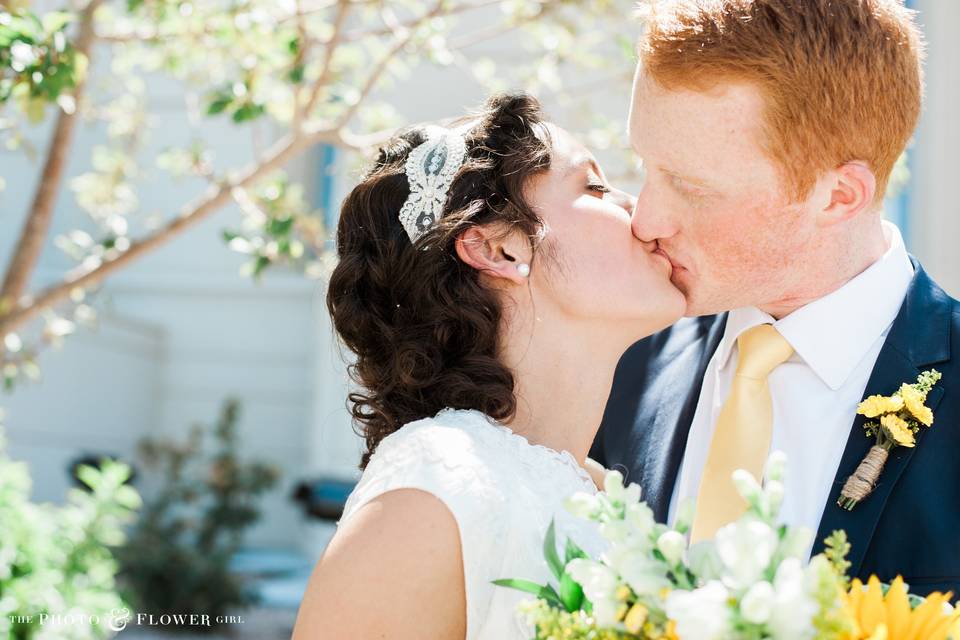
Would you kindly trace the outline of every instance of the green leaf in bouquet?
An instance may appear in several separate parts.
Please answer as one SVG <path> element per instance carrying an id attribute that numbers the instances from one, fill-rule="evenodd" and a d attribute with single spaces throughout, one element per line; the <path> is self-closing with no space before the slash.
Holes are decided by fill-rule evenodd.
<path id="1" fill-rule="evenodd" d="M 564 573 L 560 581 L 560 591 L 559 595 L 563 605 L 568 612 L 574 612 L 580 610 L 584 600 L 584 594 L 581 586 L 576 582 L 568 574 Z"/>
<path id="2" fill-rule="evenodd" d="M 515 579 L 500 579 L 492 581 L 494 585 L 510 588 L 532 594 L 545 601 L 553 607 L 564 608 L 563 602 L 552 586 L 548 585 L 540 585 L 529 580 Z"/>
<path id="3" fill-rule="evenodd" d="M 841 576 L 844 588 L 849 588 L 849 580 L 847 576 L 851 564 L 847 559 L 851 546 L 849 542 L 845 531 L 841 530 L 835 530 L 831 534 L 825 541 L 825 549 L 824 553 L 830 563 L 834 568 L 838 576 Z"/>
<path id="4" fill-rule="evenodd" d="M 519 579 L 499 579 L 493 581 L 493 584 L 500 586 L 518 590 L 536 595 L 539 595 L 544 587 L 532 581 Z"/>
<path id="5" fill-rule="evenodd" d="M 580 558 L 584 559 L 588 559 L 589 557 L 586 552 L 581 549 L 572 539 L 568 538 L 566 542 L 565 551 L 565 558 L 564 565 L 569 564 L 572 560 Z"/>
<path id="6" fill-rule="evenodd" d="M 564 565 L 560 560 L 557 550 L 556 543 L 555 521 L 552 520 L 545 537 L 543 550 L 545 559 L 551 571 L 558 581 L 564 574 Z"/>
<path id="7" fill-rule="evenodd" d="M 539 598 L 547 602 L 552 606 L 559 608 L 563 608 L 563 604 L 555 589 L 550 585 L 543 585 L 538 595 Z"/>

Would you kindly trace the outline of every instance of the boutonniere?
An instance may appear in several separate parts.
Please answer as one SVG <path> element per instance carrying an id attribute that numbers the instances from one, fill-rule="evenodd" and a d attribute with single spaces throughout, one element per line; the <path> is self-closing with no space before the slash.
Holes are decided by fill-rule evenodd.
<path id="1" fill-rule="evenodd" d="M 919 374 L 916 384 L 904 383 L 897 392 L 890 396 L 872 395 L 859 404 L 857 413 L 872 420 L 864 424 L 867 436 L 876 438 L 876 442 L 853 474 L 847 479 L 837 504 L 847 510 L 851 510 L 874 490 L 891 451 L 897 447 L 915 447 L 915 435 L 923 427 L 930 427 L 934 420 L 933 412 L 925 403 L 927 395 L 941 377 L 941 373 L 934 369 Z"/>

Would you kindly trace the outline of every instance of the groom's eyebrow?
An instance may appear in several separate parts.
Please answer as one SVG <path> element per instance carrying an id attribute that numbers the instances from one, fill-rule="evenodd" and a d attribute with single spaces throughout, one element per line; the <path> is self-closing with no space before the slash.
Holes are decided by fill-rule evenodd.
<path id="1" fill-rule="evenodd" d="M 665 166 L 660 163 L 651 163 L 645 158 L 640 149 L 633 139 L 631 139 L 631 145 L 641 166 L 647 171 L 654 169 L 660 172 L 683 180 L 693 185 L 706 190 L 718 191 L 720 190 L 709 181 L 673 168 Z"/>
<path id="2" fill-rule="evenodd" d="M 679 178 L 689 183 L 694 186 L 709 190 L 716 190 L 716 188 L 709 182 L 700 178 L 664 167 L 660 165 L 659 169 L 666 174 Z"/>

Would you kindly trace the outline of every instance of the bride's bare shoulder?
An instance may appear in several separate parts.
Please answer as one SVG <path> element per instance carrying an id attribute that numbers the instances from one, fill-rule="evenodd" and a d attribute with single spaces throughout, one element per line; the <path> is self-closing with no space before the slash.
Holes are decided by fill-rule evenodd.
<path id="1" fill-rule="evenodd" d="M 415 489 L 397 489 L 371 499 L 342 524 L 314 570 L 298 614 L 292 640 L 305 640 L 345 638 L 464 638 L 466 629 L 465 594 L 459 533 L 456 520 L 444 503 L 430 493 Z"/>

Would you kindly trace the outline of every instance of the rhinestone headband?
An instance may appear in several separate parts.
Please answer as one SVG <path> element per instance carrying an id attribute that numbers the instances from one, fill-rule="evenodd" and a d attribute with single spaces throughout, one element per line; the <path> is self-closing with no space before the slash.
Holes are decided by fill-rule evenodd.
<path id="1" fill-rule="evenodd" d="M 416 241 L 440 219 L 447 198 L 447 194 L 455 176 L 463 164 L 466 154 L 466 144 L 464 136 L 458 132 L 437 126 L 428 126 L 427 131 L 427 140 L 412 151 L 405 164 L 405 172 L 410 188 L 410 194 L 400 210 L 399 219 L 412 242 Z"/>

